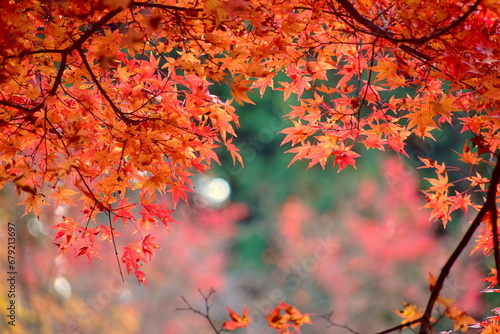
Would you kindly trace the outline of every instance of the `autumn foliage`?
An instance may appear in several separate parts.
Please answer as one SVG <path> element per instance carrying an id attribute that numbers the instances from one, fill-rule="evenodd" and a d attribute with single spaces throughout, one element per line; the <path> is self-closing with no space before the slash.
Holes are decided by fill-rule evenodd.
<path id="1" fill-rule="evenodd" d="M 149 262 L 158 249 L 154 230 L 174 224 L 171 214 L 179 201 L 186 201 L 193 186 L 189 176 L 209 170 L 213 162 L 219 162 L 216 147 L 226 148 L 235 163 L 244 164 L 233 141 L 238 121 L 234 105 L 250 103 L 272 89 L 283 92 L 284 99 L 299 99 L 285 117 L 290 123 L 282 130 L 283 144 L 290 145 L 291 161 L 306 160 L 311 166 L 355 167 L 363 149 L 391 150 L 409 157 L 408 143 L 415 138 L 432 141 L 438 132 L 451 128 L 465 140 L 453 163 L 434 160 L 423 153 L 420 166 L 433 172 L 424 191 L 431 218 L 447 227 L 455 214 L 469 214 L 471 224 L 433 284 L 430 298 L 420 314 L 405 318 L 408 324 L 419 324 L 421 333 L 430 331 L 433 325 L 432 314 L 444 282 L 456 260 L 477 231 L 481 231 L 474 251 L 493 256 L 495 270 L 500 264 L 497 219 L 497 192 L 500 170 L 496 165 L 500 126 L 499 109 L 500 84 L 499 5 L 496 0 L 454 1 L 361 0 L 313 1 L 202 0 L 150 1 L 112 0 L 74 1 L 0 0 L 0 54 L 0 187 L 11 181 L 24 197 L 25 212 L 39 215 L 44 205 L 74 204 L 81 212 L 56 224 L 54 242 L 61 253 L 71 249 L 90 260 L 98 254 L 96 243 L 106 241 L 116 248 L 118 237 L 127 244 L 116 252 L 127 273 L 133 273 L 141 284 L 147 282 L 142 265 Z M 270 314 L 274 328 L 282 331 L 301 326 L 307 320 L 291 306 L 282 305 Z M 226 101 L 210 92 L 211 84 L 228 84 L 232 98 Z M 447 316 L 464 320 L 457 327 L 466 330 L 467 315 L 448 306 Z M 230 312 L 232 330 L 245 323 L 239 315 Z M 487 334 L 499 325 L 493 320 L 479 324 Z M 498 281 L 490 277 L 492 291 Z"/>

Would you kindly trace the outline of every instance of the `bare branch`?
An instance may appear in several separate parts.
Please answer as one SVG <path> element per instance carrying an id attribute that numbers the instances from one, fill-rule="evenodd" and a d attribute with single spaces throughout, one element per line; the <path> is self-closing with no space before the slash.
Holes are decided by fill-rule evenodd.
<path id="1" fill-rule="evenodd" d="M 211 306 L 208 301 L 211 296 L 215 293 L 215 290 L 211 287 L 209 291 L 206 295 L 200 290 L 198 290 L 201 296 L 203 297 L 205 306 L 205 311 L 201 311 L 192 307 L 185 297 L 181 297 L 184 302 L 187 306 L 188 307 L 182 308 L 178 308 L 175 310 L 182 311 L 190 311 L 195 313 L 205 318 L 209 323 L 212 328 L 216 334 L 218 334 L 226 330 L 222 329 L 217 329 L 211 318 L 209 313 L 210 311 Z"/>
<path id="2" fill-rule="evenodd" d="M 342 325 L 334 323 L 332 320 L 333 311 L 330 312 L 324 315 L 320 315 L 319 317 L 326 320 L 329 324 L 327 327 L 327 328 L 336 327 L 345 329 L 353 334 L 360 334 L 360 333 L 352 329 L 346 325 Z"/>
<path id="3" fill-rule="evenodd" d="M 119 255 L 117 250 L 115 238 L 115 230 L 112 223 L 111 216 L 111 212 L 107 212 L 109 225 L 111 232 L 112 243 L 114 248 L 115 253 L 115 257 L 117 261 L 118 266 L 121 278 L 122 278 L 122 282 L 126 282 L 125 281 L 123 273 L 119 259 Z"/>

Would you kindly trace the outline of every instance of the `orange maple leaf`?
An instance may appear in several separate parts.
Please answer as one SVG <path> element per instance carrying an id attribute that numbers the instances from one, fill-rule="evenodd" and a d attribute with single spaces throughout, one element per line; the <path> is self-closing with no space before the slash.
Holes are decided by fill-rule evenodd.
<path id="1" fill-rule="evenodd" d="M 469 316 L 466 312 L 460 309 L 456 306 L 452 306 L 446 310 L 445 313 L 450 319 L 454 321 L 454 328 L 453 330 L 455 331 L 459 329 L 463 332 L 466 332 L 469 326 L 470 325 L 475 324 L 477 321 L 473 318 Z"/>
<path id="2" fill-rule="evenodd" d="M 401 324 L 413 323 L 409 326 L 414 329 L 417 325 L 418 324 L 413 321 L 416 321 L 422 317 L 423 316 L 423 312 L 417 308 L 417 307 L 406 302 L 403 302 L 404 306 L 404 310 L 394 310 L 395 313 L 404 319 L 402 320 Z"/>
<path id="3" fill-rule="evenodd" d="M 239 328 L 244 328 L 248 326 L 248 325 L 251 321 L 251 319 L 248 315 L 247 307 L 245 306 L 243 310 L 243 315 L 241 316 L 226 306 L 228 312 L 230 317 L 232 320 L 224 322 L 223 325 L 223 329 L 229 330 L 233 330 Z"/>
<path id="4" fill-rule="evenodd" d="M 438 173 L 438 177 L 437 179 L 425 178 L 425 180 L 429 181 L 432 185 L 429 189 L 429 191 L 442 192 L 447 192 L 449 187 L 453 185 L 452 184 L 448 182 L 448 174 L 446 173 Z"/>
<path id="5" fill-rule="evenodd" d="M 234 98 L 238 104 L 243 105 L 244 101 L 251 104 L 255 104 L 248 96 L 247 94 L 253 81 L 249 80 L 243 80 L 237 79 L 231 86 L 231 93 Z"/>
<path id="6" fill-rule="evenodd" d="M 266 318 L 269 326 L 278 330 L 280 334 L 285 334 L 290 333 L 290 328 L 292 328 L 299 332 L 300 332 L 300 327 L 305 324 L 312 324 L 311 320 L 308 314 L 303 314 L 296 308 L 284 302 L 280 302 L 280 304 L 267 315 Z"/>

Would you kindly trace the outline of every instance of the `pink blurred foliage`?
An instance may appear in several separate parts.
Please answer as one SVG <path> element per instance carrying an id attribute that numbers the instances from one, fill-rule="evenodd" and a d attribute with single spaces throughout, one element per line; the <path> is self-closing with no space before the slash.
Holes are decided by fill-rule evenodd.
<path id="1" fill-rule="evenodd" d="M 453 249 L 455 241 L 445 235 L 438 235 L 437 230 L 441 228 L 440 223 L 429 219 L 429 211 L 422 208 L 425 203 L 415 174 L 396 157 L 388 156 L 380 163 L 383 177 L 379 179 L 367 178 L 360 181 L 354 195 L 338 204 L 336 209 L 319 214 L 297 197 L 290 197 L 281 207 L 277 229 L 278 251 L 276 265 L 281 272 L 292 274 L 302 267 L 302 274 L 297 274 L 304 281 L 292 294 L 297 307 L 308 309 L 314 299 L 328 298 L 336 323 L 352 324 L 353 329 L 362 332 L 372 332 L 378 329 L 382 330 L 398 323 L 398 319 L 391 313 L 391 309 L 399 309 L 404 301 L 424 307 L 429 295 L 429 272 L 436 276 Z M 479 312 L 483 309 L 478 293 L 482 288 L 480 280 L 482 276 L 480 267 L 470 258 L 465 258 L 454 269 L 446 283 L 442 295 L 457 300 L 466 309 Z M 306 291 L 312 284 L 306 280 L 315 282 L 321 293 Z M 360 321 L 361 315 L 371 321 Z"/>
<path id="2" fill-rule="evenodd" d="M 18 254 L 19 272 L 18 301 L 20 306 L 19 316 L 23 318 L 22 326 L 18 326 L 16 333 L 112 333 L 195 333 L 208 326 L 206 320 L 190 312 L 176 311 L 184 306 L 181 296 L 196 302 L 200 300 L 199 290 L 206 291 L 213 287 L 220 295 L 225 292 L 229 242 L 238 232 L 237 222 L 249 213 L 245 204 L 229 202 L 221 208 L 179 206 L 176 213 L 181 224 L 172 224 L 168 229 L 162 225 L 154 230 L 154 241 L 161 249 L 154 253 L 152 260 L 148 265 L 144 265 L 139 269 L 146 273 L 149 287 L 139 286 L 134 276 L 126 274 L 125 267 L 121 262 L 125 283 L 121 278 L 112 242 L 95 242 L 101 258 L 95 257 L 90 265 L 86 256 L 77 256 L 79 250 L 70 248 L 65 254 L 58 254 L 52 242 L 54 231 L 49 228 L 61 219 L 60 214 L 50 210 L 45 211 L 40 218 L 42 233 L 32 235 L 27 228 L 29 217 L 19 221 L 20 214 L 15 212 L 8 213 L 6 220 L 17 219 L 18 241 L 23 247 Z M 220 312 L 214 312 L 215 319 L 225 320 L 225 311 L 220 304 Z M 64 214 L 78 216 L 71 206 Z M 126 240 L 117 239 L 118 250 Z M 107 216 L 97 224 L 107 225 Z M 5 268 L 5 263 L 1 260 L 0 267 Z M 5 236 L 0 233 L 0 243 Z M 88 227 L 95 226 L 92 221 Z M 26 316 L 30 314 L 44 316 Z M 121 229 L 118 221 L 117 230 Z"/>

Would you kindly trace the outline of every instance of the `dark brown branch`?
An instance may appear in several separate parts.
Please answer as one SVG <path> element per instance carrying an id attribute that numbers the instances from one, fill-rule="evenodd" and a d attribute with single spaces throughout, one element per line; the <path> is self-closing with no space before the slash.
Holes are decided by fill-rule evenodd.
<path id="1" fill-rule="evenodd" d="M 111 212 L 107 212 L 109 225 L 111 231 L 111 235 L 113 247 L 115 252 L 115 256 L 119 270 L 121 278 L 122 278 L 122 282 L 126 282 L 125 281 L 119 258 L 119 255 L 117 249 L 114 232 L 115 230 L 112 223 L 111 216 Z M 95 208 L 94 206 L 93 210 Z"/>
<path id="2" fill-rule="evenodd" d="M 320 315 L 319 317 L 326 320 L 329 324 L 327 327 L 327 329 L 333 327 L 343 328 L 344 329 L 352 333 L 353 334 L 360 334 L 360 333 L 350 328 L 349 326 L 345 325 L 338 324 L 332 321 L 333 311 L 332 311 L 327 314 L 323 315 Z"/>
<path id="3" fill-rule="evenodd" d="M 65 70 L 68 56 L 69 53 L 66 52 L 62 54 L 59 70 L 56 77 L 55 81 L 49 93 L 49 97 L 55 94 L 58 88 L 62 82 L 62 77 Z M 43 102 L 36 108 L 40 109 L 44 104 L 44 102 Z"/>
<path id="4" fill-rule="evenodd" d="M 386 334 L 391 333 L 395 331 L 399 331 L 410 326 L 414 324 L 417 324 L 422 322 L 422 318 L 418 318 L 420 319 L 416 319 L 393 327 L 376 333 L 377 334 Z"/>
<path id="5" fill-rule="evenodd" d="M 393 42 L 397 40 L 394 36 L 395 34 L 389 30 L 386 29 L 376 24 L 371 20 L 367 18 L 357 11 L 353 4 L 348 0 L 336 0 L 336 2 L 340 4 L 346 11 L 350 17 L 363 26 L 369 29 L 372 35 L 384 38 Z"/>
<path id="6" fill-rule="evenodd" d="M 198 290 L 202 297 L 203 297 L 205 305 L 205 311 L 203 312 L 199 310 L 192 307 L 185 297 L 181 297 L 184 302 L 187 306 L 186 308 L 178 308 L 175 310 L 182 311 L 190 311 L 202 316 L 207 319 L 207 320 L 214 331 L 217 334 L 221 333 L 224 329 L 217 329 L 211 318 L 209 313 L 210 309 L 211 305 L 210 307 L 208 300 L 215 292 L 214 288 L 210 288 L 209 292 L 205 295 L 201 290 Z"/>
<path id="7" fill-rule="evenodd" d="M 0 100 L 0 105 L 1 105 L 18 109 L 24 111 L 28 112 L 32 112 L 33 109 L 31 108 L 26 107 L 18 104 L 3 100 Z"/>
<path id="8" fill-rule="evenodd" d="M 492 230 L 494 249 L 494 257 L 495 267 L 497 271 L 497 282 L 500 282 L 500 248 L 499 243 L 498 224 L 497 226 L 498 220 L 498 215 L 496 203 L 496 197 L 488 203 L 488 210 L 490 214 Z M 491 184 L 488 192 L 488 196 L 492 185 Z M 496 193 L 496 186 L 495 188 L 495 195 Z M 498 164 L 498 158 L 497 161 Z"/>
<path id="9" fill-rule="evenodd" d="M 144 2 L 142 2 L 132 1 L 130 5 L 132 7 L 137 7 L 154 8 L 158 8 L 167 10 L 186 11 L 202 11 L 202 9 L 200 8 L 188 7 L 190 8 L 163 4 Z"/>
<path id="10" fill-rule="evenodd" d="M 419 334 L 425 334 L 430 332 L 430 321 L 432 312 L 435 304 L 443 287 L 444 283 L 456 261 L 466 247 L 473 236 L 476 230 L 483 221 L 486 214 L 489 211 L 494 207 L 494 211 L 496 212 L 496 198 L 497 188 L 500 178 L 500 165 L 498 159 L 492 174 L 486 200 L 476 217 L 473 221 L 460 242 L 443 267 L 440 274 L 437 279 L 428 301 L 424 314 L 420 321 L 421 325 Z M 497 235 L 494 239 L 498 239 Z"/>
<path id="11" fill-rule="evenodd" d="M 77 49 L 81 57 L 83 63 L 87 71 L 90 75 L 92 80 L 98 89 L 101 94 L 106 100 L 113 110 L 118 117 L 127 124 L 133 124 L 138 123 L 130 119 L 120 110 L 109 96 L 109 95 L 99 82 L 99 80 L 92 70 L 92 69 L 88 61 L 84 52 L 81 48 Z"/>
<path id="12" fill-rule="evenodd" d="M 24 50 L 20 53 L 17 55 L 13 55 L 5 57 L 5 59 L 20 58 L 24 57 L 25 56 L 37 54 L 54 53 L 60 53 L 64 52 L 64 50 L 58 49 L 40 49 L 42 50 L 38 50 L 28 51 Z"/>
<path id="13" fill-rule="evenodd" d="M 94 201 L 100 211 L 109 213 L 113 211 L 113 209 L 108 206 L 107 206 L 100 201 L 96 196 L 86 181 L 79 168 L 78 167 L 73 165 L 72 168 L 76 171 L 84 185 L 87 190 L 88 191 L 83 191 L 83 189 L 79 189 L 86 195 L 88 195 L 84 193 L 87 192 Z M 66 147 L 65 148 L 67 153 L 69 154 L 69 153 Z"/>
<path id="14" fill-rule="evenodd" d="M 68 53 L 74 50 L 80 49 L 83 44 L 84 43 L 94 34 L 106 24 L 115 16 L 123 10 L 119 8 L 109 12 L 98 21 L 92 25 L 92 27 L 88 30 L 73 43 L 70 47 L 65 50 Z"/>
<path id="15" fill-rule="evenodd" d="M 348 0 L 336 0 L 346 11 L 350 16 L 350 17 L 363 26 L 369 29 L 372 35 L 382 37 L 394 43 L 405 43 L 419 45 L 423 44 L 431 40 L 439 37 L 447 33 L 465 21 L 478 7 L 482 0 L 478 0 L 461 16 L 453 21 L 447 26 L 427 36 L 416 38 L 395 38 L 395 33 L 376 24 L 371 20 L 359 13 L 352 3 Z"/>

